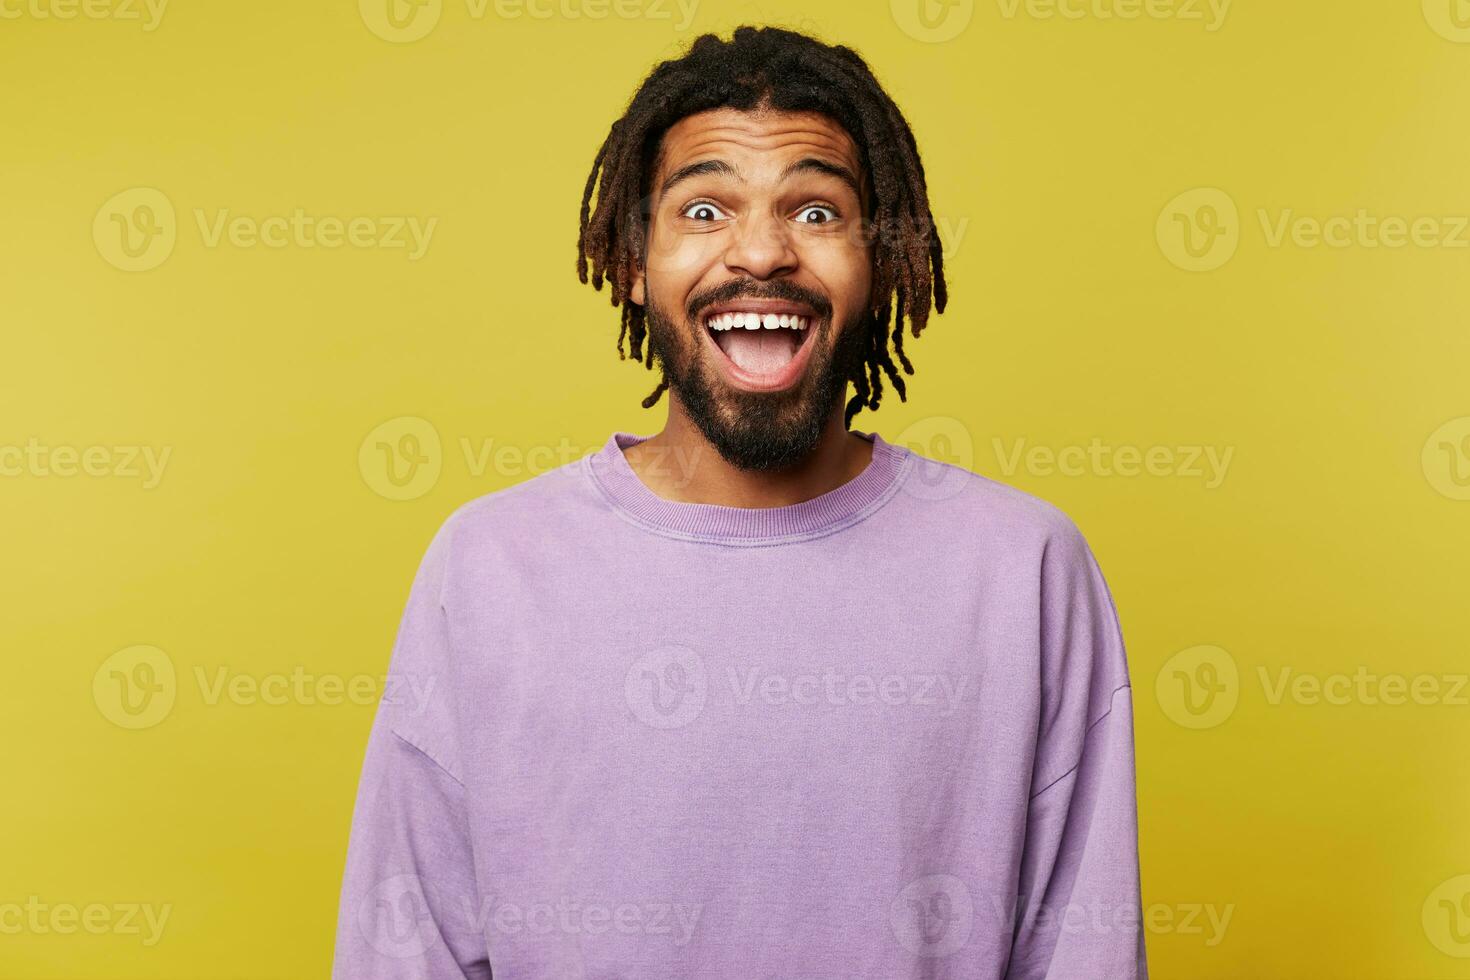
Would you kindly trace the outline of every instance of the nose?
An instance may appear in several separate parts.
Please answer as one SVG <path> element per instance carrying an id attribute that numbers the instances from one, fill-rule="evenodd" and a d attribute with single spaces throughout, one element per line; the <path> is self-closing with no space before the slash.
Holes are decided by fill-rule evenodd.
<path id="1" fill-rule="evenodd" d="M 740 217 L 724 256 L 724 263 L 732 273 L 743 274 L 757 280 L 764 280 L 790 274 L 797 268 L 798 261 L 786 221 L 778 216 L 752 212 Z"/>

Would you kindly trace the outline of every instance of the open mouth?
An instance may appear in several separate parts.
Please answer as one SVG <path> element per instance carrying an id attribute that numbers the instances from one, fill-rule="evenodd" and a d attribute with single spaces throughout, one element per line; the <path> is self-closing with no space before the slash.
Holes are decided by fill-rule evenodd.
<path id="1" fill-rule="evenodd" d="M 731 306 L 707 313 L 703 321 L 705 332 L 718 352 L 725 372 L 735 385 L 754 390 L 774 390 L 787 387 L 799 379 L 809 358 L 814 324 L 818 322 L 808 309 L 790 305 L 735 301 Z"/>

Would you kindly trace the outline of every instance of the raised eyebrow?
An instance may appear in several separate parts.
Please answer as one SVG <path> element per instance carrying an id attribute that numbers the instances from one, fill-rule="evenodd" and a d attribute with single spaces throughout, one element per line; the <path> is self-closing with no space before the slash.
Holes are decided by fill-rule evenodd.
<path id="1" fill-rule="evenodd" d="M 834 177 L 849 185 L 856 195 L 862 197 L 862 187 L 855 174 L 847 167 L 814 157 L 807 157 L 792 163 L 783 170 L 779 179 L 783 181 L 798 173 L 815 172 Z M 679 182 L 698 176 L 713 174 L 729 176 L 739 180 L 744 179 L 735 167 L 724 160 L 710 159 L 689 164 L 677 169 L 664 180 L 660 188 L 660 194 L 665 195 Z"/>
<path id="2" fill-rule="evenodd" d="M 779 179 L 784 180 L 797 173 L 804 172 L 814 172 L 832 176 L 846 183 L 861 200 L 862 188 L 855 174 L 847 167 L 814 157 L 808 157 L 795 162 L 784 169 Z"/>
<path id="3" fill-rule="evenodd" d="M 717 159 L 710 159 L 689 164 L 677 169 L 664 180 L 660 188 L 660 195 L 666 195 L 673 186 L 684 180 L 699 176 L 710 174 L 720 174 L 729 176 L 739 179 L 743 179 L 736 168 L 725 161 Z"/>

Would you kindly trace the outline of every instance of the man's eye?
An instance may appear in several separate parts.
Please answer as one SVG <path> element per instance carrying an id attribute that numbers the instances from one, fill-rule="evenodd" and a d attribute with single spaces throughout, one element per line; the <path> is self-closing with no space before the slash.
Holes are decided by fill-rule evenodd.
<path id="1" fill-rule="evenodd" d="M 798 223 L 818 224 L 825 223 L 838 219 L 838 215 L 834 208 L 823 205 L 810 205 L 798 211 L 797 218 Z"/>
<path id="2" fill-rule="evenodd" d="M 688 205 L 680 212 L 681 216 L 690 217 L 697 221 L 713 221 L 725 217 L 724 213 L 714 205 L 708 202 L 695 202 Z"/>

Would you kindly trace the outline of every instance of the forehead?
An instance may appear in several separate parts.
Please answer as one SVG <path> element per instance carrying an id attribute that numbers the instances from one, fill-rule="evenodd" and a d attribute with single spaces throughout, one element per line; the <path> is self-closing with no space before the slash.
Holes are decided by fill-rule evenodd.
<path id="1" fill-rule="evenodd" d="M 847 167 L 855 174 L 860 172 L 861 162 L 856 144 L 843 126 L 827 116 L 812 112 L 788 112 L 768 109 L 745 111 L 727 107 L 701 112 L 681 119 L 666 131 L 661 143 L 654 185 L 674 169 L 702 159 L 742 160 L 747 166 L 758 167 L 765 163 L 782 164 L 803 156 L 824 158 Z"/>

